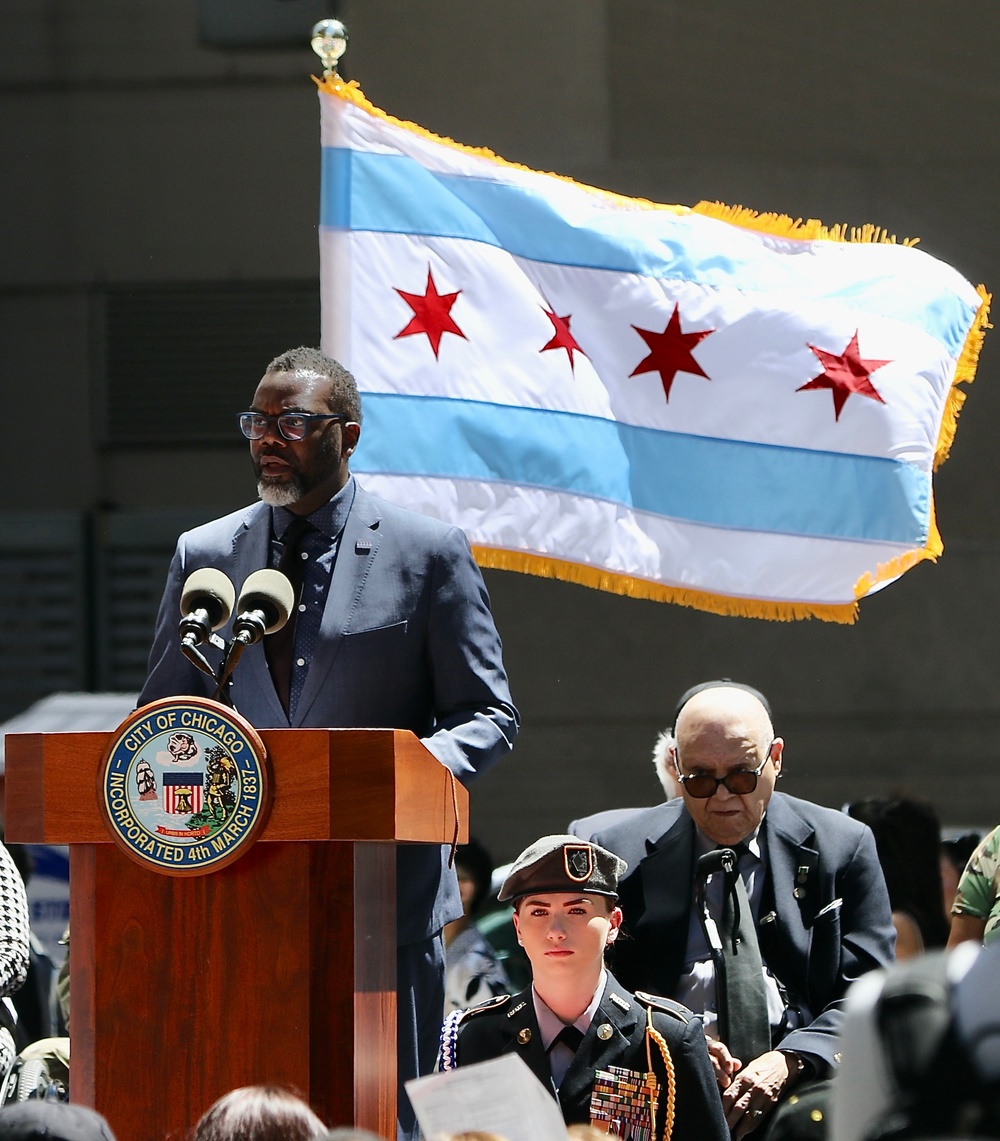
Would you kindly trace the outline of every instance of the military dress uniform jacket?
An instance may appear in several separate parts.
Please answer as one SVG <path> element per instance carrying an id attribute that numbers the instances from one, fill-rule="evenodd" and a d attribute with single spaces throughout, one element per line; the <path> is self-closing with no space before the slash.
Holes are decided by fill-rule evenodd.
<path id="1" fill-rule="evenodd" d="M 537 1024 L 531 987 L 512 997 L 503 996 L 466 1013 L 459 1026 L 454 1060 L 457 1065 L 486 1061 L 508 1053 L 517 1053 L 558 1101 L 566 1124 L 587 1123 L 596 1070 L 615 1065 L 645 1074 L 648 1070 L 646 1040 L 647 1005 L 622 988 L 609 973 L 603 998 L 558 1092 L 554 1089 L 548 1059 Z M 673 1141 L 728 1141 L 729 1133 L 708 1055 L 701 1020 L 679 1004 L 664 1000 L 654 1000 L 653 1025 L 666 1041 L 677 1076 Z M 660 1085 L 656 1139 L 661 1138 L 668 1090 L 660 1049 L 651 1042 L 652 1063 Z"/>
<path id="2" fill-rule="evenodd" d="M 888 897 L 871 830 L 845 814 L 779 793 L 773 793 L 761 832 L 769 864 L 757 928 L 763 960 L 787 991 L 788 1004 L 800 1011 L 800 1027 L 783 1035 L 773 1045 L 814 1056 L 830 1066 L 837 1065 L 844 993 L 855 979 L 871 969 L 888 966 L 894 959 L 894 934 Z M 660 994 L 675 995 L 682 972 L 693 901 L 695 827 L 682 799 L 675 799 L 596 835 L 593 840 L 628 861 L 630 871 L 618 886 L 625 927 L 615 946 L 614 968 L 628 985 Z"/>

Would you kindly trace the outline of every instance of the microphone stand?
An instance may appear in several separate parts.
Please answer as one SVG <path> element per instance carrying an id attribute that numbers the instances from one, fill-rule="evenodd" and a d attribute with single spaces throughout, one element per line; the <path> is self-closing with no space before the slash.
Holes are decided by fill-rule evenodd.
<path id="1" fill-rule="evenodd" d="M 185 657 L 200 671 L 216 681 L 217 687 L 211 698 L 232 707 L 232 702 L 227 688 L 223 691 L 228 678 L 219 676 L 229 657 L 230 648 L 220 636 L 211 631 L 207 614 L 201 609 L 192 614 L 184 616 L 179 623 L 179 632 L 181 636 L 180 648 Z M 213 667 L 198 647 L 206 642 L 223 653 L 223 660 L 218 671 Z"/>

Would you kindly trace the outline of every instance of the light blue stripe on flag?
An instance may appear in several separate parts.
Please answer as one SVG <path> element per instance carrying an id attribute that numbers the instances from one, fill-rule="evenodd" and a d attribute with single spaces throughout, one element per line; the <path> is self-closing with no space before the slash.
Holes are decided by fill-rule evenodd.
<path id="1" fill-rule="evenodd" d="M 721 528 L 922 546 L 927 538 L 931 484 L 929 475 L 902 461 L 694 436 L 623 424 L 595 417 L 456 399 L 364 392 L 365 430 L 351 466 L 360 472 L 483 480 L 544 488 L 618 503 L 645 512 Z"/>
<path id="2" fill-rule="evenodd" d="M 730 225 L 724 246 L 716 226 L 692 226 L 690 219 L 667 210 L 585 211 L 570 220 L 542 194 L 513 184 L 431 172 L 407 156 L 324 148 L 320 225 L 340 229 L 463 239 L 484 243 L 532 261 L 627 273 L 694 283 L 714 288 L 738 288 L 749 293 L 790 292 L 806 301 L 836 301 L 921 328 L 956 356 L 962 347 L 977 310 L 938 283 L 919 290 L 915 281 L 900 291 L 898 274 L 862 274 L 848 287 L 832 288 L 824 281 L 810 283 L 798 270 L 795 258 L 763 257 L 759 243 Z"/>

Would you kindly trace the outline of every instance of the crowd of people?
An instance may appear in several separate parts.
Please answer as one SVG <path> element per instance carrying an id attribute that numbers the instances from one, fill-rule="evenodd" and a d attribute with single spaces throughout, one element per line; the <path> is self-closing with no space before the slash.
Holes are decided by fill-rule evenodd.
<path id="1" fill-rule="evenodd" d="M 700 683 L 684 693 L 652 756 L 665 799 L 651 807 L 607 808 L 529 846 L 508 869 L 498 896 L 508 911 L 488 910 L 492 861 L 476 843 L 458 850 L 455 875 L 447 847 L 400 845 L 397 871 L 398 1141 L 417 1137 L 418 1123 L 403 1083 L 438 1068 L 447 1082 L 471 1065 L 514 1054 L 554 1100 L 574 1131 L 595 1126 L 637 1141 L 781 1141 L 825 1135 L 832 1106 L 835 1141 L 869 1141 L 893 1134 L 890 1077 L 914 1073 L 916 1061 L 901 1048 L 880 1068 L 869 1060 L 902 995 L 934 991 L 940 1040 L 920 1021 L 899 1021 L 898 1042 L 963 1047 L 966 1072 L 991 1080 L 962 1031 L 957 1008 L 972 1001 L 980 1042 L 990 1039 L 981 1017 L 1000 1007 L 974 1001 L 994 963 L 988 944 L 1000 941 L 1000 832 L 943 840 L 932 806 L 905 796 L 870 798 L 834 810 L 778 791 L 786 750 L 766 697 L 753 687 L 725 679 Z M 239 582 L 263 566 L 283 571 L 295 587 L 296 600 L 285 629 L 249 646 L 223 695 L 256 727 L 391 727 L 411 730 L 456 779 L 467 783 L 510 752 L 518 726 L 485 587 L 463 532 L 377 499 L 356 483 L 348 465 L 361 436 L 361 400 L 351 373 L 315 349 L 299 347 L 270 362 L 238 424 L 248 442 L 260 501 L 180 536 L 171 565 L 140 703 L 182 695 L 212 696 L 216 681 L 194 667 L 176 637 L 179 603 L 190 572 L 212 566 Z M 192 1128 L 191 1141 L 268 1141 L 272 1138 L 336 1137 L 293 1092 L 255 1086 L 227 1094 Z M 0 850 L 0 997 L 0 1062 L 12 1074 L 24 1073 L 27 1004 L 19 1024 L 14 1007 L 32 957 L 23 882 L 5 850 Z M 67 1085 L 49 1072 L 36 1084 L 6 1081 L 4 1100 L 27 1099 L 0 1109 L 0 1137 L 110 1138 L 106 1121 L 63 1100 Z M 991 1137 L 993 1116 L 972 1113 L 968 1094 L 953 1122 L 973 1121 Z M 935 948 L 964 947 L 936 967 Z M 937 1114 L 938 1136 L 954 1119 Z M 49 1045 L 42 1058 L 59 1059 L 59 1046 Z M 850 997 L 864 983 L 865 1002 Z"/>
<path id="2" fill-rule="evenodd" d="M 926 995 L 928 977 L 941 984 L 936 1024 L 907 1013 L 903 1036 L 938 1052 L 960 1050 L 965 1072 L 981 1076 L 962 1087 L 964 1120 L 975 1120 L 981 1136 L 1000 1136 L 989 1067 L 976 1060 L 975 1051 L 1000 1044 L 1000 963 L 968 952 L 994 942 L 1000 921 L 1000 832 L 944 838 L 931 805 L 906 795 L 869 798 L 832 810 L 778 792 L 785 745 L 773 726 L 768 700 L 754 688 L 725 680 L 695 685 L 679 701 L 672 726 L 657 742 L 655 761 L 666 799 L 658 806 L 605 811 L 531 845 L 508 867 L 496 899 L 490 891 L 493 861 L 478 842 L 458 847 L 455 866 L 464 913 L 443 931 L 447 973 L 437 1067 L 443 1073 L 514 1052 L 556 1101 L 568 1127 L 594 1123 L 628 1138 L 715 1141 L 829 1136 L 838 1141 L 926 1135 L 910 1113 L 909 1132 L 893 1133 L 901 1095 L 920 1050 L 900 1051 L 882 1029 L 901 996 Z M 254 1086 L 226 1094 L 193 1126 L 190 1141 L 261 1141 L 359 1137 L 348 1128 L 332 1132 L 293 1091 Z M 0 1036 L 8 1073 L 32 1053 L 14 1003 L 29 972 L 31 943 L 23 878 L 7 849 L 0 846 L 0 986 L 9 1020 Z M 68 1082 L 7 1090 L 0 1116 L 2 1137 L 111 1138 L 101 1116 L 66 1102 Z M 959 1027 L 959 1014 L 971 1006 L 978 1020 L 974 1042 Z M 924 1115 L 946 1131 L 953 1117 Z M 944 945 L 963 948 L 947 958 Z"/>

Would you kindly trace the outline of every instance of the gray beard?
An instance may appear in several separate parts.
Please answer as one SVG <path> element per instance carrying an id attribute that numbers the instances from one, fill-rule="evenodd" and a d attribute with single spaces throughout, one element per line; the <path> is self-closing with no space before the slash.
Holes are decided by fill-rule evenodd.
<path id="1" fill-rule="evenodd" d="M 298 501 L 303 495 L 303 490 L 298 479 L 296 478 L 286 483 L 278 484 L 269 484 L 262 479 L 258 481 L 257 488 L 260 499 L 266 504 L 272 506 L 289 507 Z"/>

